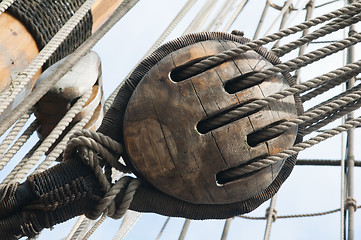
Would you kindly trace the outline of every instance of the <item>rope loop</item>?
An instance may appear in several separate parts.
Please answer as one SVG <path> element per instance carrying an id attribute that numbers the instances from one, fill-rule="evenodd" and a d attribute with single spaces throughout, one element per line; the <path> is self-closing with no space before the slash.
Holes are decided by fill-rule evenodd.
<path id="1" fill-rule="evenodd" d="M 357 209 L 357 203 L 355 199 L 351 197 L 348 197 L 345 201 L 345 208 L 348 209 L 351 205 L 353 208 L 355 212 Z"/>
<path id="2" fill-rule="evenodd" d="M 113 185 L 113 180 L 111 176 L 112 168 L 125 173 L 132 173 L 129 168 L 118 161 L 121 155 L 124 151 L 123 145 L 109 137 L 101 133 L 87 130 L 78 130 L 72 136 L 64 152 L 64 161 L 74 158 L 74 153 L 83 161 L 85 165 L 89 166 L 94 173 L 105 194 L 103 198 L 99 202 L 92 212 L 86 214 L 87 217 L 91 219 L 96 219 L 103 214 L 116 219 L 121 218 L 125 213 L 129 207 L 133 199 L 136 189 L 140 186 L 141 182 L 139 179 L 126 176 L 119 178 Z"/>
<path id="3" fill-rule="evenodd" d="M 270 208 L 269 206 L 266 210 L 265 217 L 265 219 L 268 219 L 269 213 L 270 215 L 271 213 L 272 221 L 273 222 L 275 222 L 277 219 L 277 211 L 276 209 L 272 209 L 272 212 L 270 213 Z"/>

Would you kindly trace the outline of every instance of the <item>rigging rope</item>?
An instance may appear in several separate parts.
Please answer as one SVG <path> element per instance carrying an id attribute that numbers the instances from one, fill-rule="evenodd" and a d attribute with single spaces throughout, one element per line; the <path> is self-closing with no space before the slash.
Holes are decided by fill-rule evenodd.
<path id="1" fill-rule="evenodd" d="M 101 148 L 97 148 L 97 145 L 93 143 L 90 139 L 86 140 L 86 138 L 85 139 L 81 139 L 83 137 L 81 136 L 76 136 L 78 140 L 80 139 L 82 140 L 84 142 L 88 141 L 88 146 L 90 146 L 95 149 L 95 152 L 101 152 L 102 156 L 104 153 L 105 155 L 109 153 L 106 152 L 108 151 Z M 324 133 L 323 134 L 328 133 L 324 136 L 322 136 L 322 134 L 318 135 L 315 139 L 311 138 L 314 139 L 308 144 L 310 145 L 317 144 L 313 142 L 316 142 L 324 137 L 328 137 L 327 138 L 339 130 L 335 130 L 336 128 L 335 129 L 327 131 Z M 339 126 L 338 128 L 345 129 L 341 131 L 343 131 L 346 129 L 348 129 L 350 125 L 354 124 L 357 125 L 361 122 L 361 121 L 356 119 Z M 351 99 L 346 105 L 350 103 L 351 102 L 353 102 L 360 98 L 359 92 L 355 92 L 357 93 L 352 93 L 357 95 L 347 95 L 347 98 L 345 95 L 345 98 Z M 107 201 L 106 205 L 104 202 L 104 206 L 100 206 L 97 208 L 99 208 L 97 213 L 105 212 L 107 213 L 108 210 L 106 209 L 111 209 L 109 206 L 108 200 L 105 201 Z M 355 63 L 353 63 L 357 65 L 356 68 L 359 68 L 356 70 L 351 68 L 347 70 L 345 70 L 343 74 L 348 76 L 349 78 L 349 72 L 347 71 L 353 71 L 352 75 L 353 74 L 356 74 L 358 70 L 360 67 L 360 65 L 358 65 Z M 300 151 L 299 149 L 307 145 L 302 145 L 311 140 L 311 139 L 307 141 L 306 141 L 295 146 L 295 147 L 298 146 L 299 148 L 294 149 L 295 152 Z M 355 37 L 354 34 L 352 37 L 347 39 L 347 41 L 352 41 L 350 40 L 353 36 L 354 38 L 352 39 L 358 39 L 355 41 L 358 42 L 360 36 Z M 115 151 L 119 152 L 123 151 L 119 145 L 116 145 L 117 150 Z M 107 196 L 108 199 L 114 198 L 115 195 L 111 195 L 110 192 Z M 351 21 L 357 21 L 354 19 L 359 19 L 359 16 L 355 16 L 355 17 L 350 18 L 354 20 Z M 91 139 L 96 138 L 102 138 L 97 135 L 95 136 L 91 136 Z M 345 45 L 341 46 L 344 48 L 348 46 L 347 44 L 354 44 L 355 42 L 353 43 L 346 43 L 346 45 Z M 128 169 L 122 168 L 124 166 L 118 166 L 118 169 L 126 170 Z M 300 58 L 301 59 L 299 63 L 296 64 L 298 64 L 302 67 L 304 63 L 300 63 L 302 59 Z M 115 165 L 117 164 L 116 161 L 110 163 L 112 164 L 110 165 Z M 90 137 L 89 136 L 89 134 L 85 132 L 85 137 Z M 285 64 L 288 68 L 286 69 L 292 69 L 292 67 L 287 66 L 286 62 Z M 335 49 L 331 50 L 329 50 L 331 49 L 326 47 L 326 49 L 331 51 L 335 51 Z M 104 216 L 104 220 L 107 214 L 106 214 L 103 214 L 102 218 L 102 220 Z M 321 52 L 323 53 L 321 54 L 325 54 L 325 56 L 330 53 Z M 286 151 L 288 155 L 290 151 L 291 153 L 291 150 L 286 150 Z M 124 214 L 122 213 L 124 212 L 120 211 L 119 215 Z M 73 139 L 73 143 L 77 141 Z M 121 189 L 123 189 L 124 185 L 122 185 Z M 328 108 L 325 106 L 323 106 L 323 108 Z M 111 189 L 115 191 L 117 189 Z M 330 79 L 334 78 L 335 77 L 331 77 Z M 334 108 L 331 110 L 335 111 Z M 341 41 L 346 41 L 346 39 Z M 110 158 L 111 160 L 112 161 L 113 158 Z M 302 90 L 303 92 L 306 90 Z M 296 62 L 298 61 L 293 60 Z M 291 155 L 294 153 L 289 154 Z M 319 57 L 319 56 L 320 55 L 316 56 Z M 348 66 L 351 67 L 351 65 Z M 330 110 L 330 108 L 327 109 Z M 307 113 L 310 114 L 310 113 L 311 112 Z M 330 112 L 327 113 L 330 114 Z M 116 215 L 117 214 L 113 215 L 116 216 Z M 336 43 L 335 46 L 337 45 Z M 317 60 L 312 60 L 315 61 Z M 357 105 L 352 105 L 355 106 Z M 301 115 L 300 118 L 302 117 Z M 284 158 L 283 156 L 282 159 Z"/>
<path id="2" fill-rule="evenodd" d="M 286 89 L 282 91 L 260 99 L 255 100 L 249 103 L 242 106 L 238 107 L 227 113 L 218 117 L 214 117 L 211 121 L 208 122 L 207 127 L 211 128 L 215 126 L 218 126 L 224 122 L 230 121 L 250 112 L 261 109 L 271 103 L 288 96 L 304 92 L 311 89 L 319 86 L 326 83 L 331 82 L 335 79 L 339 81 L 343 80 L 343 82 L 347 81 L 351 76 L 354 76 L 361 72 L 361 60 L 344 66 L 325 74 L 302 83 Z M 278 67 L 272 68 L 274 69 Z"/>
<path id="3" fill-rule="evenodd" d="M 85 117 L 74 126 L 55 147 L 45 159 L 44 161 L 39 164 L 37 168 L 32 172 L 35 173 L 39 173 L 46 170 L 52 163 L 58 159 L 66 147 L 67 143 L 72 135 L 77 131 L 83 129 L 84 127 L 89 121 L 92 115 L 92 113 L 88 113 L 91 114 Z"/>
<path id="4" fill-rule="evenodd" d="M 0 162 L 0 170 L 2 170 L 7 164 L 11 159 L 17 152 L 27 141 L 34 132 L 38 127 L 39 125 L 36 119 L 35 121 L 30 124 L 30 125 L 24 132 L 16 141 L 5 154 L 1 157 Z"/>
<path id="5" fill-rule="evenodd" d="M 331 19 L 336 18 L 344 14 L 353 15 L 357 14 L 360 11 L 361 5 L 360 1 L 345 7 L 326 14 L 310 20 L 289 28 L 282 30 L 274 34 L 265 37 L 258 40 L 254 40 L 247 43 L 223 52 L 219 54 L 204 59 L 199 62 L 194 64 L 186 69 L 182 73 L 184 79 L 188 76 L 192 76 L 198 73 L 200 69 L 208 69 L 213 66 L 232 58 L 234 58 L 247 51 L 252 50 L 256 48 L 271 42 L 278 40 L 282 38 L 290 35 L 304 30 L 313 26 L 315 26 Z"/>
<path id="6" fill-rule="evenodd" d="M 7 135 L 0 145 L 0 159 L 11 144 L 22 129 L 30 117 L 33 112 L 33 109 L 31 109 L 24 115 L 19 119 L 11 130 Z M 1 167 L 0 169 L 1 171 Z"/>
<path id="7" fill-rule="evenodd" d="M 322 212 L 314 213 L 297 214 L 285 215 L 276 216 L 277 219 L 281 219 L 298 218 L 311 217 L 322 216 L 338 212 L 342 209 L 340 208 L 336 209 Z M 239 215 L 238 217 L 251 220 L 266 220 L 266 217 L 258 217 L 243 215 Z M 355 203 L 351 200 L 348 200 L 349 204 L 355 205 L 353 204 Z M 357 206 L 355 206 L 355 209 L 357 209 L 361 208 L 361 205 Z"/>
<path id="8" fill-rule="evenodd" d="M 87 229 L 87 226 L 91 220 L 86 218 L 85 215 L 81 215 L 76 222 L 68 236 L 67 236 L 65 240 L 76 240 L 80 238 L 83 231 L 83 230 Z"/>
<path id="9" fill-rule="evenodd" d="M 60 121 L 45 140 L 44 140 L 31 156 L 30 158 L 26 160 L 22 166 L 16 172 L 15 168 L 11 174 L 15 177 L 11 179 L 7 178 L 2 182 L 6 184 L 11 181 L 15 181 L 17 182 L 22 180 L 32 169 L 36 165 L 40 159 L 60 136 L 68 125 L 72 122 L 74 118 L 82 109 L 85 104 L 88 100 L 91 94 L 91 90 L 90 90 L 74 104 L 71 108 Z"/>
<path id="10" fill-rule="evenodd" d="M 8 9 L 15 1 L 16 0 L 2 0 L 0 3 L 0 15 Z"/>
<path id="11" fill-rule="evenodd" d="M 96 0 L 87 0 L 66 23 L 54 36 L 39 53 L 31 62 L 25 70 L 17 75 L 14 81 L 18 83 L 13 89 L 6 88 L 0 95 L 0 113 L 1 115 L 4 111 L 14 99 L 22 90 L 40 69 L 47 60 L 51 56 L 76 26 L 83 18 L 91 8 L 95 1 Z M 45 92 L 48 90 L 47 88 Z"/>

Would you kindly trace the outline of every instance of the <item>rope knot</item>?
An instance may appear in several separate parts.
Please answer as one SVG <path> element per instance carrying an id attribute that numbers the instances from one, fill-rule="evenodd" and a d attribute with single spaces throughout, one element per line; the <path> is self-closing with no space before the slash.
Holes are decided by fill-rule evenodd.
<path id="1" fill-rule="evenodd" d="M 357 203 L 355 199 L 351 197 L 348 197 L 345 201 L 345 208 L 349 208 L 351 205 L 354 209 L 355 212 L 357 209 Z"/>
<path id="2" fill-rule="evenodd" d="M 89 166 L 94 173 L 104 193 L 104 197 L 100 200 L 95 208 L 92 212 L 86 214 L 89 219 L 96 219 L 104 212 L 104 216 L 108 216 L 116 219 L 121 218 L 129 207 L 133 199 L 136 189 L 140 186 L 141 182 L 139 179 L 126 176 L 117 179 L 111 175 L 118 175 L 111 172 L 115 169 L 119 172 L 128 173 L 132 172 L 127 166 L 119 161 L 124 151 L 123 145 L 107 136 L 101 133 L 87 130 L 83 130 L 79 131 L 76 131 L 69 141 L 64 153 L 64 161 L 66 161 L 75 154 L 82 160 L 85 165 Z"/>
<path id="3" fill-rule="evenodd" d="M 274 222 L 275 222 L 277 218 L 277 211 L 276 209 L 272 209 L 271 215 L 273 223 Z M 269 207 L 266 209 L 265 218 L 268 219 L 270 213 L 270 209 Z"/>

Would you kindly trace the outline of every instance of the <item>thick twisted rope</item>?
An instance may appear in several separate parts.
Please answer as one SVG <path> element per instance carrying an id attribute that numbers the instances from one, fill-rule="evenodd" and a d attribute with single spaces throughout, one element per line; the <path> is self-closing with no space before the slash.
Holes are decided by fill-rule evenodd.
<path id="1" fill-rule="evenodd" d="M 35 121 L 30 124 L 30 125 L 16 141 L 5 154 L 1 157 L 0 162 L 0 170 L 2 170 L 7 164 L 11 159 L 18 151 L 27 141 L 39 126 L 38 122 L 36 119 Z"/>
<path id="2" fill-rule="evenodd" d="M 78 10 L 58 32 L 54 36 L 48 43 L 31 62 L 26 69 L 22 72 L 18 74 L 14 81 L 20 83 L 12 89 L 7 88 L 0 95 L 0 114 L 4 112 L 4 111 L 14 99 L 24 88 L 27 84 L 34 76 L 40 69 L 47 60 L 52 54 L 61 44 L 75 27 L 83 18 L 91 8 L 95 1 L 96 0 L 87 0 Z"/>
<path id="3" fill-rule="evenodd" d="M 327 24 L 319 29 L 300 38 L 283 46 L 276 48 L 272 49 L 271 51 L 279 57 L 281 57 L 295 49 L 307 43 L 309 43 L 316 39 L 320 38 L 329 34 L 337 31 L 351 25 L 360 21 L 360 15 L 355 15 L 359 13 L 360 12 L 350 12 L 349 14 L 343 15 L 337 18 L 333 21 L 331 23 Z"/>
<path id="4" fill-rule="evenodd" d="M 361 116 L 357 119 L 348 121 L 344 124 L 338 127 L 331 130 L 326 131 L 319 135 L 304 142 L 298 144 L 276 155 L 267 157 L 267 158 L 254 162 L 248 165 L 237 168 L 231 169 L 223 173 L 222 177 L 230 178 L 254 171 L 268 166 L 284 159 L 305 149 L 310 147 L 335 135 L 350 128 L 358 125 L 358 122 L 361 122 Z M 335 99 L 322 105 L 320 103 L 320 107 L 312 109 L 304 114 L 294 119 L 276 126 L 267 129 L 267 133 L 272 136 L 276 133 L 283 132 L 291 128 L 294 128 L 301 124 L 302 124 L 315 118 L 326 113 L 334 111 L 335 108 L 339 108 L 341 106 L 346 106 L 351 103 L 357 100 L 360 101 L 361 97 L 361 84 L 351 90 L 347 94 L 341 95 L 341 97 Z M 346 113 L 354 108 L 343 111 Z M 337 117 L 341 117 L 340 113 Z M 319 128 L 323 125 L 318 125 Z"/>
<path id="5" fill-rule="evenodd" d="M 335 111 L 335 109 L 341 109 L 349 105 L 354 103 L 356 101 L 360 101 L 361 97 L 361 84 L 360 84 L 347 94 L 328 102 L 328 101 L 324 104 L 320 104 L 320 106 L 316 108 L 310 110 L 306 112 L 302 115 L 296 118 L 283 123 L 273 127 L 267 129 L 268 134 L 273 135 L 288 130 L 289 128 L 293 128 L 299 125 L 306 123 L 312 124 L 315 119 L 317 119 L 321 116 L 327 115 Z"/>
<path id="6" fill-rule="evenodd" d="M 40 145 L 41 143 L 40 139 L 27 153 L 15 167 L 6 177 L 2 182 L 0 185 L 0 187 L 3 185 L 9 184 L 11 182 L 16 178 L 16 173 L 20 171 L 27 162 L 32 155 Z M 16 182 L 15 180 L 14 182 Z"/>
<path id="7" fill-rule="evenodd" d="M 74 240 L 83 239 L 84 234 L 83 233 L 88 230 L 93 221 L 85 217 L 85 215 L 81 215 L 78 219 L 72 230 L 69 234 L 65 240 Z"/>
<path id="8" fill-rule="evenodd" d="M 258 161 L 246 166 L 244 166 L 238 174 L 243 174 L 251 172 L 263 168 L 280 161 L 284 159 L 301 151 L 311 147 L 336 135 L 347 130 L 360 125 L 361 123 L 361 117 L 357 117 L 359 118 L 349 120 L 335 128 L 326 131 L 310 139 L 295 145 L 292 147 L 277 154 Z"/>
<path id="9" fill-rule="evenodd" d="M 323 127 L 332 122 L 344 116 L 349 113 L 354 111 L 360 108 L 361 104 L 361 99 L 358 99 L 353 102 L 350 103 L 345 106 L 330 112 L 331 113 L 325 114 L 321 116 L 316 118 L 317 119 L 321 120 L 322 118 L 322 121 L 316 121 L 313 119 L 310 121 L 305 122 L 303 125 L 305 128 L 303 132 L 306 135 L 318 130 L 322 127 Z"/>
<path id="10" fill-rule="evenodd" d="M 340 81 L 341 78 L 343 81 L 347 81 L 350 77 L 355 76 L 361 71 L 361 59 L 359 61 L 349 64 L 315 78 L 289 88 L 283 90 L 279 92 L 266 97 L 261 99 L 258 99 L 249 103 L 236 108 L 229 112 L 221 115 L 217 116 L 206 122 L 205 127 L 211 129 L 223 124 L 225 122 L 229 122 L 239 118 L 249 113 L 260 109 L 278 100 L 294 94 L 301 93 L 316 87 L 335 80 Z"/>
<path id="11" fill-rule="evenodd" d="M 280 39 L 295 33 L 301 31 L 329 20 L 345 14 L 349 16 L 352 16 L 358 13 L 361 7 L 361 2 L 356 2 L 345 7 L 332 12 L 302 23 L 295 26 L 280 31 L 276 33 L 257 40 L 252 41 L 241 45 L 235 48 L 230 49 L 216 55 L 204 59 L 199 62 L 194 64 L 186 69 L 182 73 L 182 78 L 185 78 L 189 76 L 193 76 L 203 69 L 208 69 L 211 67 L 230 59 L 235 58 L 241 54 L 245 52 L 256 48 L 266 44 Z M 333 26 L 333 29 L 336 30 L 338 26 Z"/>
<path id="12" fill-rule="evenodd" d="M 341 77 L 343 78 L 337 78 L 332 80 L 309 92 L 301 96 L 302 103 L 312 99 L 313 98 L 324 93 L 333 88 L 345 82 L 345 78 Z M 350 75 L 347 80 L 348 80 L 355 76 L 354 75 Z"/>
<path id="13" fill-rule="evenodd" d="M 15 1 L 16 0 L 4 0 L 0 2 L 0 15 L 8 9 Z"/>
<path id="14" fill-rule="evenodd" d="M 336 53 L 361 41 L 361 34 L 357 32 L 357 34 L 335 43 L 333 43 L 325 47 L 316 50 L 304 55 L 295 58 L 286 62 L 278 64 L 265 70 L 261 72 L 257 72 L 254 74 L 246 78 L 246 80 L 252 83 L 261 81 L 268 78 L 273 76 L 278 73 L 283 72 L 290 72 L 292 71 L 308 65 L 333 54 Z M 237 89 L 239 84 L 240 86 L 244 85 L 243 80 L 233 84 L 234 88 Z M 361 14 L 359 18 L 361 21 Z"/>
<path id="15" fill-rule="evenodd" d="M 71 108 L 59 122 L 49 135 L 40 145 L 32 155 L 20 169 L 14 174 L 15 178 L 11 180 L 17 181 L 21 181 L 32 169 L 38 162 L 44 154 L 53 145 L 63 132 L 66 128 L 72 122 L 74 118 L 83 108 L 83 107 L 88 100 L 91 94 L 91 89 L 75 103 Z"/>
<path id="16" fill-rule="evenodd" d="M 92 169 L 105 194 L 92 213 L 87 216 L 92 219 L 99 217 L 102 213 L 106 213 L 106 215 L 116 219 L 122 217 L 130 205 L 136 190 L 140 184 L 140 180 L 125 176 L 120 178 L 115 184 L 112 184 L 111 173 L 105 169 L 112 167 L 123 172 L 130 172 L 129 168 L 117 161 L 124 150 L 123 145 L 101 133 L 85 130 L 81 131 L 77 131 L 69 142 L 64 153 L 64 159 L 70 159 L 76 151 L 81 160 Z M 124 195 L 120 198 L 122 199 L 121 203 L 117 205 L 115 200 L 124 189 L 125 189 Z M 102 170 L 104 165 L 105 172 Z"/>

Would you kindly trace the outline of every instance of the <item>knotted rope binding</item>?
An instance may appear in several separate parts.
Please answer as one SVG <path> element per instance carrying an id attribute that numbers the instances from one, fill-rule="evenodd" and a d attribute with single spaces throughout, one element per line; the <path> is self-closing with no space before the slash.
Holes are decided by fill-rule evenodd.
<path id="1" fill-rule="evenodd" d="M 135 179 L 131 177 L 127 176 L 122 177 L 113 184 L 111 174 L 111 168 L 114 168 L 119 171 L 126 173 L 132 172 L 129 168 L 118 161 L 124 150 L 123 145 L 101 133 L 87 130 L 76 131 L 71 138 L 64 153 L 64 161 L 73 159 L 75 154 L 82 160 L 85 165 L 89 166 L 94 173 L 105 195 L 99 202 L 95 208 L 96 209 L 86 216 L 91 219 L 96 219 L 105 211 L 107 216 L 117 219 L 121 218 L 129 207 L 136 190 L 142 182 L 138 179 Z M 105 170 L 103 172 L 103 166 Z"/>

